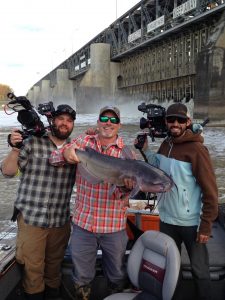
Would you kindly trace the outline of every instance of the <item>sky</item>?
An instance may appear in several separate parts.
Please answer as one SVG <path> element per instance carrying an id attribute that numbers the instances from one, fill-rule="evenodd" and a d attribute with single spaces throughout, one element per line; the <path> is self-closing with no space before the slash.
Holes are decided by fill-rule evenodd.
<path id="1" fill-rule="evenodd" d="M 79 49 L 106 28 L 118 18 L 140 1 L 136 0 L 51 0 L 2 0 L 0 7 L 0 83 L 10 86 L 13 90 L 16 96 L 26 95 L 29 89 L 38 81 Z"/>

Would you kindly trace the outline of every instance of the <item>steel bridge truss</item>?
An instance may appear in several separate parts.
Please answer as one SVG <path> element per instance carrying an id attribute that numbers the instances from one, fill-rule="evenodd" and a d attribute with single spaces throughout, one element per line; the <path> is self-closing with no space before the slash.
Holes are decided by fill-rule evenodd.
<path id="1" fill-rule="evenodd" d="M 69 69 L 69 79 L 79 79 L 77 78 L 89 69 L 91 63 L 90 56 L 90 45 L 94 43 L 109 43 L 111 46 L 111 61 L 121 61 L 121 75 L 118 79 L 118 86 L 119 90 L 128 89 L 132 95 L 143 93 L 143 95 L 149 94 L 154 98 L 161 100 L 172 98 L 177 101 L 183 97 L 191 98 L 194 92 L 194 84 L 195 64 L 197 55 L 205 45 L 215 23 L 225 8 L 224 0 L 213 1 L 201 0 L 190 0 L 186 1 L 180 0 L 142 0 L 84 46 L 46 76 L 44 79 L 50 79 L 52 86 L 56 78 L 56 69 Z"/>

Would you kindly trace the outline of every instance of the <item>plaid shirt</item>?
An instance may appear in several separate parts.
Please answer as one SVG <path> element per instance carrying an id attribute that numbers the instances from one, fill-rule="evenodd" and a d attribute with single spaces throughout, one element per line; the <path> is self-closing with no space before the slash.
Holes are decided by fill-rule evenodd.
<path id="1" fill-rule="evenodd" d="M 51 152 L 55 150 L 56 146 L 52 142 L 47 136 L 39 137 L 33 136 L 26 140 L 25 141 L 24 146 L 21 150 L 19 155 L 18 162 L 21 173 L 20 183 L 16 198 L 15 205 L 21 212 L 26 223 L 34 226 L 43 227 L 61 227 L 70 219 L 70 201 L 72 189 L 74 184 L 75 166 L 66 164 L 63 166 L 57 168 L 49 164 L 49 159 Z"/>
<path id="2" fill-rule="evenodd" d="M 73 212 L 73 222 L 86 230 L 96 233 L 110 233 L 120 231 L 126 228 L 126 210 L 128 206 L 128 193 L 122 192 L 122 189 L 116 188 L 113 194 L 110 189 L 112 185 L 108 183 L 92 184 L 86 181 L 80 174 L 77 169 L 76 176 L 76 184 L 77 190 L 75 204 Z M 75 144 L 79 149 L 83 149 L 87 146 L 103 154 L 116 157 L 123 157 L 125 152 L 123 150 L 125 146 L 121 137 L 118 137 L 115 144 L 110 145 L 105 149 L 103 150 L 97 135 L 90 135 L 82 136 L 82 135 L 73 140 L 71 144 Z M 54 162 L 54 154 L 56 158 L 56 161 L 60 161 L 60 154 L 56 152 L 52 154 L 52 162 Z"/>

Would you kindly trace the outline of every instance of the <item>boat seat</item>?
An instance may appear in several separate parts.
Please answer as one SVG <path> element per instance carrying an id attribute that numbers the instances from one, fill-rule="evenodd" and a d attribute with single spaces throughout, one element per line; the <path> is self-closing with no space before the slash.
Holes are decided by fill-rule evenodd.
<path id="1" fill-rule="evenodd" d="M 128 260 L 127 267 L 127 272 L 132 284 L 139 290 L 139 292 L 119 293 L 108 296 L 103 300 L 129 300 L 133 299 L 138 300 L 156 300 L 160 299 L 167 300 L 171 300 L 175 290 L 179 275 L 180 267 L 180 254 L 176 245 L 173 239 L 167 235 L 158 231 L 150 230 L 144 232 L 138 239 L 131 250 Z"/>

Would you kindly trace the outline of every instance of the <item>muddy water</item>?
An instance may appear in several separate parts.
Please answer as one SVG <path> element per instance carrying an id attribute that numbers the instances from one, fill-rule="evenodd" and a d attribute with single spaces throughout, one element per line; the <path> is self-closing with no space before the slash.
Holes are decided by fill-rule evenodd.
<path id="1" fill-rule="evenodd" d="M 225 202 L 225 128 L 208 128 L 210 127 L 204 129 L 205 144 L 208 148 L 212 158 L 215 169 L 219 191 L 219 202 Z M 19 179 L 17 178 L 7 179 L 0 175 L 0 203 L 1 207 L 0 212 L 0 221 L 9 220 L 12 213 L 13 205 L 15 198 Z M 19 127 L 15 116 L 11 117 L 7 117 L 0 111 L 0 160 L 6 155 L 9 150 L 7 143 L 7 137 L 12 127 Z M 121 120 L 124 124 L 121 130 L 121 134 L 129 145 L 133 145 L 133 141 L 139 131 L 139 118 L 127 117 Z M 73 136 L 85 131 L 89 127 L 95 125 L 97 117 L 96 115 L 79 115 L 77 120 L 75 129 L 73 133 Z M 158 139 L 152 145 L 153 149 L 157 149 L 162 140 Z"/>

